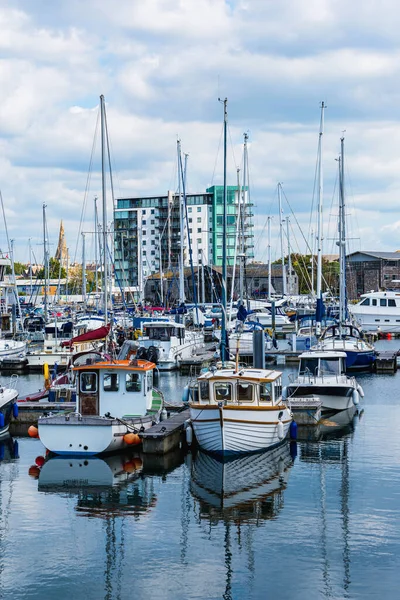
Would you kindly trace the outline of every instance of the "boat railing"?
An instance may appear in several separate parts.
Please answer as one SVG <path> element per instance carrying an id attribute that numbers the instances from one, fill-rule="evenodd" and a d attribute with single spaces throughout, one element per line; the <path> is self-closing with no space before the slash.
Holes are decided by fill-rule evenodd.
<path id="1" fill-rule="evenodd" d="M 8 382 L 4 387 L 9 389 L 13 389 L 16 390 L 19 376 L 16 374 L 12 374 Z"/>

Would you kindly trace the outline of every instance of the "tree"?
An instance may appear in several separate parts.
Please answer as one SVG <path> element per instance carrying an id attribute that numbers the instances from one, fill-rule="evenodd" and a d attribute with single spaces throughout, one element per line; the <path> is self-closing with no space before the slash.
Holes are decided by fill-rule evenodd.
<path id="1" fill-rule="evenodd" d="M 54 258 L 50 258 L 49 263 L 49 279 L 55 279 L 62 278 L 62 279 L 66 277 L 66 270 L 63 266 L 60 273 L 60 262 Z M 44 267 L 37 272 L 37 278 L 41 279 L 45 279 L 45 271 Z"/>

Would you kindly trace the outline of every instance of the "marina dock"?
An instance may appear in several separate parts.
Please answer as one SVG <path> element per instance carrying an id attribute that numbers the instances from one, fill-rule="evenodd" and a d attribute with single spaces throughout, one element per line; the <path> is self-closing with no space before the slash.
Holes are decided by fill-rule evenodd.
<path id="1" fill-rule="evenodd" d="M 182 440 L 182 434 L 184 430 L 184 424 L 189 418 L 189 408 L 186 408 L 174 414 L 167 419 L 162 421 L 140 434 L 142 441 L 142 450 L 144 454 L 165 454 L 178 447 Z"/>

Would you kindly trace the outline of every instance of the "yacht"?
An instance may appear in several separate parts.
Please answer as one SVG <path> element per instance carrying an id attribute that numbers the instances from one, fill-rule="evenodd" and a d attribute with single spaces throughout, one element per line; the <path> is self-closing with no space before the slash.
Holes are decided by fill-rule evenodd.
<path id="1" fill-rule="evenodd" d="M 356 304 L 348 304 L 348 310 L 363 330 L 370 332 L 380 331 L 384 333 L 392 333 L 400 331 L 400 293 L 392 291 L 379 291 L 367 293 L 362 295 L 360 301 Z"/>

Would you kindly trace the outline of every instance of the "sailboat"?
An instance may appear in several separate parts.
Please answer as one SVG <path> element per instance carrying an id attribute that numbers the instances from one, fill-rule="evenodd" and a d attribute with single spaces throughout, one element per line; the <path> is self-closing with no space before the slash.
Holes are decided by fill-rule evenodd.
<path id="1" fill-rule="evenodd" d="M 337 243 L 339 247 L 340 276 L 339 305 L 339 324 L 330 326 L 325 329 L 316 348 L 326 351 L 340 351 L 345 353 L 346 357 L 346 370 L 360 370 L 371 369 L 376 355 L 374 347 L 363 338 L 363 335 L 359 328 L 348 322 L 346 279 L 346 238 L 345 215 L 344 174 L 344 139 L 342 136 L 341 141 L 341 151 L 339 159 L 339 198 L 340 202 L 339 211 L 339 239 Z"/>

